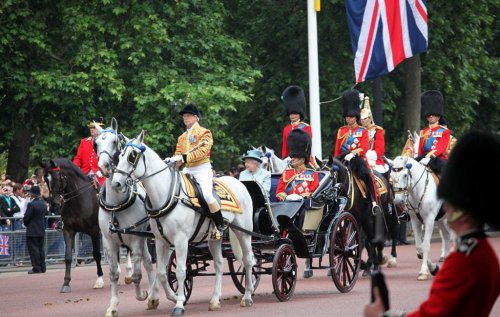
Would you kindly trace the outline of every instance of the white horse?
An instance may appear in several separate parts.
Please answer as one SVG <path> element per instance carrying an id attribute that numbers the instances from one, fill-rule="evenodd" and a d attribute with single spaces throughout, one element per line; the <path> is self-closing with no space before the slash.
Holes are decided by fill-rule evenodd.
<path id="1" fill-rule="evenodd" d="M 406 156 L 398 156 L 393 161 L 393 165 L 391 173 L 395 195 L 395 203 L 397 207 L 403 205 L 408 209 L 411 220 L 411 224 L 415 235 L 415 240 L 417 252 L 417 256 L 423 260 L 417 280 L 426 280 L 430 278 L 429 273 L 435 275 L 438 270 L 438 266 L 432 262 L 429 256 L 430 244 L 436 217 L 438 214 L 442 203 L 437 196 L 437 186 L 430 171 L 422 164 L 410 157 Z M 440 260 L 443 260 L 448 255 L 450 248 L 450 233 L 444 217 L 437 222 L 442 240 L 442 244 Z M 422 224 L 424 228 L 422 237 Z"/>
<path id="2" fill-rule="evenodd" d="M 112 118 L 112 128 L 103 129 L 97 125 L 99 134 L 94 141 L 95 150 L 99 158 L 98 166 L 104 176 L 108 177 L 100 194 L 99 224 L 102 235 L 104 251 L 109 264 L 110 273 L 111 293 L 110 304 L 105 313 L 105 317 L 118 317 L 118 284 L 120 272 L 120 262 L 119 255 L 120 247 L 125 245 L 128 250 L 127 255 L 127 274 L 125 278 L 125 284 L 135 283 L 136 300 L 144 301 L 148 296 L 148 292 L 141 289 L 140 284 L 142 277 L 141 265 L 142 259 L 147 274 L 150 287 L 154 286 L 154 276 L 153 267 L 150 255 L 147 249 L 147 236 L 117 233 L 112 231 L 110 227 L 119 228 L 126 228 L 136 225 L 134 232 L 145 232 L 149 221 L 143 202 L 146 193 L 142 187 L 128 188 L 125 192 L 114 190 L 111 185 L 111 180 L 113 165 L 113 157 L 119 150 L 120 141 L 118 136 L 116 119 Z M 130 253 L 132 258 L 133 270 L 130 261 Z M 155 299 L 156 307 L 158 306 L 159 300 Z M 148 307 L 152 305 L 148 302 Z"/>
<path id="3" fill-rule="evenodd" d="M 144 144 L 144 130 L 135 139 L 127 143 L 120 157 L 113 179 L 113 188 L 117 190 L 126 190 L 127 184 L 133 181 L 142 181 L 146 189 L 147 195 L 146 206 L 150 215 L 156 219 L 161 228 L 152 221 L 152 228 L 156 238 L 156 242 L 163 241 L 169 246 L 175 246 L 176 258 L 176 277 L 178 284 L 175 307 L 171 315 L 176 316 L 183 315 L 185 298 L 184 287 L 186 276 L 186 264 L 189 239 L 194 243 L 206 240 L 213 227 L 212 221 L 193 209 L 189 204 L 189 198 L 186 194 L 186 184 L 174 163 L 167 164 L 151 149 Z M 247 275 L 245 279 L 245 293 L 239 305 L 245 307 L 251 306 L 253 302 L 251 296 L 254 290 L 251 275 L 252 269 L 255 262 L 251 244 L 251 235 L 238 230 L 230 230 L 230 240 L 234 255 L 244 267 Z M 223 211 L 223 215 L 229 223 L 230 227 L 237 226 L 249 231 L 253 231 L 253 211 L 252 200 L 245 186 L 233 177 L 225 176 L 217 179 L 231 189 L 243 213 L 235 213 Z M 221 246 L 221 239 L 217 240 L 208 239 L 208 246 L 214 260 L 214 266 L 216 275 L 214 290 L 209 305 L 209 310 L 216 310 L 220 308 L 221 287 L 223 268 L 223 260 Z M 163 257 L 159 254 L 157 258 L 157 276 L 166 291 L 170 289 L 165 278 L 167 263 L 163 263 Z M 201 220 L 203 223 L 200 230 L 196 230 L 197 225 Z"/>
<path id="4" fill-rule="evenodd" d="M 261 145 L 259 148 L 252 147 L 252 149 L 261 151 L 263 153 L 262 162 L 260 167 L 272 173 L 282 173 L 286 169 L 290 162 L 290 158 L 281 159 L 276 155 L 274 150 L 266 147 L 265 145 Z"/>

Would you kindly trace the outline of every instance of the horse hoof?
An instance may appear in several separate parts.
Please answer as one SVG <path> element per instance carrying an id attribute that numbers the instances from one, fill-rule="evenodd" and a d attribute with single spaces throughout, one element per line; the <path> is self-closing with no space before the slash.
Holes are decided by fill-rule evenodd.
<path id="1" fill-rule="evenodd" d="M 220 303 L 210 303 L 209 305 L 209 309 L 207 310 L 212 311 L 216 311 L 220 309 L 221 307 Z"/>
<path id="2" fill-rule="evenodd" d="M 104 286 L 104 282 L 102 276 L 100 277 L 98 277 L 93 287 L 93 289 L 102 289 Z"/>
<path id="3" fill-rule="evenodd" d="M 68 284 L 67 286 L 62 286 L 61 291 L 60 289 L 60 293 L 71 293 L 71 288 Z"/>
<path id="4" fill-rule="evenodd" d="M 310 269 L 306 269 L 308 270 L 304 270 L 303 275 L 304 278 L 309 278 L 313 277 L 313 271 Z"/>
<path id="5" fill-rule="evenodd" d="M 142 294 L 142 296 L 138 296 L 135 298 L 139 301 L 145 301 L 148 297 L 148 293 L 147 291 L 143 291 Z"/>
<path id="6" fill-rule="evenodd" d="M 434 270 L 433 270 L 430 272 L 432 276 L 436 276 L 439 271 L 439 267 L 440 266 L 436 265 Z"/>
<path id="7" fill-rule="evenodd" d="M 381 261 L 380 265 L 383 265 L 387 264 L 388 260 L 388 256 L 384 254 Z"/>
<path id="8" fill-rule="evenodd" d="M 421 253 L 417 253 L 417 258 L 419 259 L 423 259 L 423 255 Z"/>
<path id="9" fill-rule="evenodd" d="M 250 299 L 242 299 L 240 303 L 240 307 L 251 307 L 253 303 L 254 302 Z"/>
<path id="10" fill-rule="evenodd" d="M 132 277 L 125 277 L 124 280 L 125 280 L 125 284 L 129 285 L 130 284 L 133 282 Z"/>
<path id="11" fill-rule="evenodd" d="M 392 268 L 397 267 L 397 260 L 395 258 L 391 258 L 393 259 L 389 260 L 387 266 L 388 268 Z"/>
<path id="12" fill-rule="evenodd" d="M 419 273 L 418 277 L 417 278 L 418 281 L 424 281 L 429 279 L 430 277 L 429 273 Z"/>
<path id="13" fill-rule="evenodd" d="M 149 300 L 146 307 L 146 310 L 154 310 L 158 308 L 159 304 L 159 299 L 155 299 L 153 300 Z"/>
<path id="14" fill-rule="evenodd" d="M 111 311 L 107 311 L 105 315 L 105 317 L 118 317 L 118 312 L 117 310 L 113 310 Z"/>
<path id="15" fill-rule="evenodd" d="M 439 262 L 442 262 L 440 263 L 444 262 L 445 258 L 446 257 L 441 256 L 439 259 Z"/>
<path id="16" fill-rule="evenodd" d="M 183 316 L 184 314 L 184 310 L 183 308 L 175 307 L 171 314 L 171 316 Z"/>

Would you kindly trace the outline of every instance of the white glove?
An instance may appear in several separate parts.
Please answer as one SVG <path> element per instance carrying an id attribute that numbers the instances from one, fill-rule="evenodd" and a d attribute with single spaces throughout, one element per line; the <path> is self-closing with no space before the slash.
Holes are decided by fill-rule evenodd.
<path id="1" fill-rule="evenodd" d="M 366 158 L 370 161 L 376 161 L 378 158 L 377 153 L 373 150 L 368 150 L 366 154 Z"/>
<path id="2" fill-rule="evenodd" d="M 349 162 L 355 155 L 356 154 L 351 153 L 347 154 L 344 158 L 344 160 Z"/>
<path id="3" fill-rule="evenodd" d="M 370 167 L 372 167 L 372 168 L 376 166 L 376 161 L 374 160 L 369 159 L 368 162 Z"/>
<path id="4" fill-rule="evenodd" d="M 164 162 L 168 163 L 171 162 L 183 162 L 183 158 L 182 155 L 176 155 L 172 157 L 168 157 L 164 159 Z"/>
<path id="5" fill-rule="evenodd" d="M 103 175 L 99 169 L 96 173 L 97 177 L 102 178 L 103 176 Z"/>
<path id="6" fill-rule="evenodd" d="M 423 158 L 420 162 L 422 165 L 427 166 L 429 163 L 431 158 L 430 157 L 427 157 Z"/>
<path id="7" fill-rule="evenodd" d="M 287 196 L 285 200 L 288 201 L 299 201 L 303 200 L 303 197 L 297 194 L 291 194 Z"/>

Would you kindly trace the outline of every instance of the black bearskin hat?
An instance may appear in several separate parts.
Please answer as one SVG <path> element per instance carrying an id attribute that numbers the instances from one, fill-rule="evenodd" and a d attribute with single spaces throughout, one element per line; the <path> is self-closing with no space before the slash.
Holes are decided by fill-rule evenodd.
<path id="1" fill-rule="evenodd" d="M 442 117 L 444 114 L 444 99 L 440 91 L 434 90 L 429 90 L 422 93 L 421 97 L 422 115 L 424 118 L 430 115 L 436 115 Z"/>
<path id="2" fill-rule="evenodd" d="M 347 117 L 347 116 L 351 117 L 355 116 L 359 121 L 360 117 L 360 113 L 361 111 L 360 106 L 360 102 L 359 91 L 358 91 L 354 89 L 350 89 L 343 92 L 342 99 L 343 113 L 343 117 Z"/>
<path id="3" fill-rule="evenodd" d="M 311 137 L 302 129 L 295 129 L 290 132 L 287 139 L 288 155 L 291 157 L 305 158 L 305 163 L 307 164 L 309 160 L 311 153 L 311 148 L 312 144 Z"/>
<path id="4" fill-rule="evenodd" d="M 485 165 L 487 174 L 481 172 L 481 169 L 474 168 L 478 163 L 478 158 L 498 158 L 500 155 L 500 141 L 499 137 L 487 132 L 472 131 L 459 139 L 452 151 L 438 187 L 438 196 L 447 201 L 456 208 L 469 213 L 476 219 L 486 223 L 500 230 L 500 212 L 495 209 L 498 192 L 498 180 L 500 177 L 500 165 L 493 163 Z"/>
<path id="5" fill-rule="evenodd" d="M 183 115 L 185 113 L 189 113 L 195 115 L 199 117 L 201 117 L 200 112 L 194 104 L 188 104 L 178 113 L 181 115 Z"/>
<path id="6" fill-rule="evenodd" d="M 302 88 L 298 86 L 293 85 L 286 88 L 283 92 L 281 97 L 285 105 L 287 115 L 294 114 L 299 114 L 302 120 L 305 116 L 306 101 L 304 92 Z"/>

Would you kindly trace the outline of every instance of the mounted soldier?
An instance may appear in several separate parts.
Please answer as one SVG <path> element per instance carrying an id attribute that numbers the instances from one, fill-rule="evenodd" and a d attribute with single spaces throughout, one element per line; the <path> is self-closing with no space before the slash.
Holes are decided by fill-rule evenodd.
<path id="1" fill-rule="evenodd" d="M 368 130 L 358 124 L 358 120 L 360 120 L 360 95 L 357 90 L 351 89 L 345 91 L 342 96 L 343 108 L 343 116 L 348 124 L 338 129 L 333 156 L 337 158 L 348 162 L 354 174 L 364 182 L 372 202 L 372 212 L 376 214 L 381 211 L 378 202 L 376 187 L 370 167 L 366 159 L 366 154 L 369 149 L 369 135 Z"/>
<path id="2" fill-rule="evenodd" d="M 421 94 L 422 114 L 428 122 L 428 126 L 421 130 L 420 133 L 417 161 L 428 167 L 439 176 L 443 168 L 447 161 L 447 151 L 450 140 L 450 130 L 445 126 L 439 124 L 440 120 L 444 114 L 444 100 L 441 92 L 434 90 L 429 90 Z"/>
<path id="3" fill-rule="evenodd" d="M 382 174 L 387 173 L 389 169 L 387 165 L 384 161 L 383 157 L 385 153 L 385 132 L 383 128 L 375 124 L 374 123 L 370 107 L 369 98 L 370 97 L 364 96 L 364 104 L 360 114 L 360 119 L 362 126 L 368 130 L 369 142 L 369 148 L 366 153 L 366 157 L 371 168 L 376 171 Z"/>
<path id="4" fill-rule="evenodd" d="M 98 165 L 98 157 L 94 149 L 93 144 L 93 140 L 98 134 L 96 126 L 104 127 L 104 119 L 101 117 L 95 117 L 90 119 L 87 126 L 88 126 L 90 132 L 90 136 L 82 139 L 80 142 L 76 155 L 73 160 L 73 163 L 81 169 L 83 173 L 87 175 L 94 183 L 95 188 L 97 189 L 103 184 L 106 179 L 99 170 Z"/>
<path id="5" fill-rule="evenodd" d="M 305 117 L 306 100 L 304 92 L 302 88 L 298 86 L 293 85 L 286 88 L 283 92 L 281 98 L 285 105 L 286 112 L 289 119 L 290 123 L 285 126 L 283 130 L 282 147 L 282 157 L 283 159 L 289 156 L 288 137 L 291 132 L 296 129 L 303 129 L 312 139 L 312 131 L 311 126 L 303 121 Z"/>

